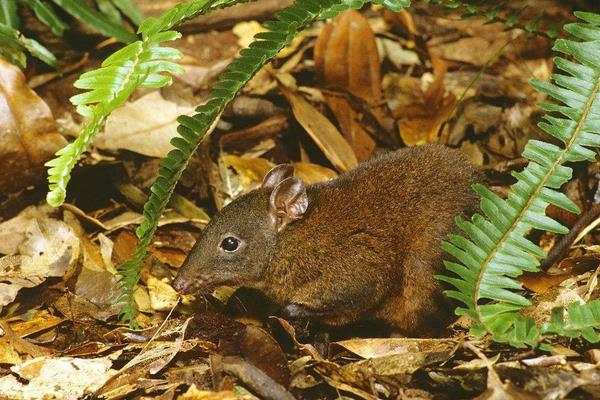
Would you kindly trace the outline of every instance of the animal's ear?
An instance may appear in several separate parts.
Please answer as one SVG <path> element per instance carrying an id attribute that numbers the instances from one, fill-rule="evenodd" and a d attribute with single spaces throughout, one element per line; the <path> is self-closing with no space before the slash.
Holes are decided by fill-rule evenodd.
<path id="1" fill-rule="evenodd" d="M 262 188 L 274 188 L 281 182 L 285 179 L 293 176 L 294 169 L 292 165 L 288 164 L 281 164 L 272 168 L 265 176 L 262 183 Z"/>
<path id="2" fill-rule="evenodd" d="M 289 177 L 280 182 L 273 190 L 270 197 L 270 212 L 278 230 L 282 229 L 290 222 L 302 218 L 308 206 L 308 198 L 305 186 L 302 180 L 296 177 Z"/>

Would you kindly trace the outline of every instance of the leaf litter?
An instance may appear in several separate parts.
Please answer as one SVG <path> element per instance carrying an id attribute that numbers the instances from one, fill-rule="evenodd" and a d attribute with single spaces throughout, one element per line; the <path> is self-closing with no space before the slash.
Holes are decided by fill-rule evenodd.
<path id="1" fill-rule="evenodd" d="M 203 102 L 206 89 L 259 27 L 252 19 L 214 32 L 188 32 L 175 44 L 184 52 L 187 71 L 172 87 L 156 91 L 142 91 L 112 116 L 97 143 L 75 171 L 67 204 L 57 211 L 43 205 L 43 190 L 32 190 L 43 164 L 64 141 L 82 123 L 67 102 L 74 76 L 95 66 L 103 55 L 98 51 L 73 59 L 71 71 L 36 84 L 37 95 L 24 85 L 24 76 L 3 61 L 0 66 L 2 104 L 12 104 L 2 126 L 8 141 L 0 149 L 0 161 L 7 172 L 0 184 L 3 193 L 16 192 L 0 213 L 0 398 L 82 398 L 93 394 L 101 398 L 218 399 L 381 399 L 564 399 L 600 398 L 600 348 L 576 340 L 555 339 L 549 352 L 513 349 L 485 341 L 469 342 L 465 320 L 460 318 L 443 338 L 420 339 L 399 337 L 379 326 L 331 328 L 291 324 L 282 318 L 268 318 L 278 311 L 256 292 L 221 287 L 209 297 L 179 297 L 169 284 L 211 214 L 233 199 L 257 187 L 268 170 L 277 163 L 292 162 L 296 174 L 309 183 L 325 181 L 386 149 L 438 142 L 462 149 L 474 163 L 484 168 L 494 190 L 502 195 L 511 182 L 510 172 L 523 167 L 518 158 L 527 140 L 538 136 L 539 97 L 527 85 L 529 78 L 547 79 L 552 72 L 550 40 L 475 19 L 460 19 L 460 12 L 421 4 L 397 14 L 374 7 L 344 13 L 330 23 L 320 23 L 300 36 L 269 65 L 262 69 L 226 109 L 220 123 L 190 163 L 162 220 L 136 291 L 141 330 L 133 331 L 119 324 L 117 267 L 130 256 L 137 243 L 134 231 L 156 170 L 156 159 L 170 149 L 169 138 L 175 134 L 176 116 Z M 556 305 L 599 298 L 598 219 L 587 225 L 573 249 L 549 270 L 520 277 L 534 303 L 526 312 L 542 322 Z M 591 208 L 600 173 L 596 164 L 580 165 L 566 193 L 584 209 Z M 567 20 L 571 11 L 557 1 L 531 0 L 552 19 Z M 545 233 L 535 238 L 548 250 L 558 237 Z M 571 227 L 579 218 L 565 214 L 559 218 Z M 19 133 L 24 139 L 17 147 L 11 144 Z M 170 2 L 158 2 L 153 7 L 168 7 Z M 28 155 L 33 164 L 21 168 Z M 34 104 L 34 112 L 19 105 Z M 263 1 L 269 9 L 276 2 Z"/>

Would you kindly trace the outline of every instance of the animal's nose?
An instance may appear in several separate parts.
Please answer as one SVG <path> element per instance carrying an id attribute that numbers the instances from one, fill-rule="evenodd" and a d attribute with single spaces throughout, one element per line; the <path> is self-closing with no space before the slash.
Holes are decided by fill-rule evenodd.
<path id="1" fill-rule="evenodd" d="M 186 294 L 187 291 L 191 285 L 180 275 L 177 275 L 173 281 L 172 282 L 172 286 L 178 293 L 182 294 Z"/>

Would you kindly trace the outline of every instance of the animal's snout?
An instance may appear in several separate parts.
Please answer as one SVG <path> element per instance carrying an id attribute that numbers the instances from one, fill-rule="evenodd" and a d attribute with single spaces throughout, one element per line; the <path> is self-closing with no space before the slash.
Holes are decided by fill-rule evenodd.
<path id="1" fill-rule="evenodd" d="M 193 286 L 191 282 L 183 277 L 181 274 L 178 274 L 172 282 L 172 286 L 178 293 L 183 294 L 189 294 L 191 291 Z"/>

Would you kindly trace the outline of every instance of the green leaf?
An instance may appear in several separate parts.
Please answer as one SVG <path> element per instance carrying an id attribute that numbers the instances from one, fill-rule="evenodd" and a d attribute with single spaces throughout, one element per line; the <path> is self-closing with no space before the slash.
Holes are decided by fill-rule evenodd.
<path id="1" fill-rule="evenodd" d="M 130 0 L 112 0 L 115 6 L 125 15 L 136 25 L 140 25 L 144 18 L 142 14 L 135 4 Z"/>
<path id="2" fill-rule="evenodd" d="M 112 37 L 124 43 L 129 43 L 133 42 L 138 38 L 135 34 L 128 31 L 120 25 L 113 22 L 107 17 L 101 13 L 91 8 L 83 0 L 51 0 L 71 15 L 85 24 L 89 26 L 98 32 L 108 37 Z"/>
<path id="3" fill-rule="evenodd" d="M 33 56 L 53 67 L 57 69 L 58 63 L 54 55 L 47 49 L 35 40 L 24 37 L 20 32 L 5 25 L 0 25 L 0 45 L 9 47 L 3 51 L 3 56 L 4 55 L 21 68 L 25 68 L 26 62 L 24 55 L 20 55 L 25 51 L 29 52 Z"/>
<path id="4" fill-rule="evenodd" d="M 17 0 L 0 0 L 0 23 L 11 28 L 15 29 L 19 29 L 20 25 L 20 21 L 17 10 Z"/>
<path id="5" fill-rule="evenodd" d="M 41 0 L 20 0 L 24 3 L 34 12 L 36 16 L 40 21 L 51 29 L 52 33 L 58 36 L 62 36 L 64 32 L 68 27 L 68 26 L 55 12 L 52 7 L 45 2 Z"/>
<path id="6" fill-rule="evenodd" d="M 97 6 L 101 13 L 107 17 L 114 23 L 118 25 L 122 25 L 122 20 L 121 15 L 119 11 L 112 2 L 111 0 L 96 0 Z"/>

